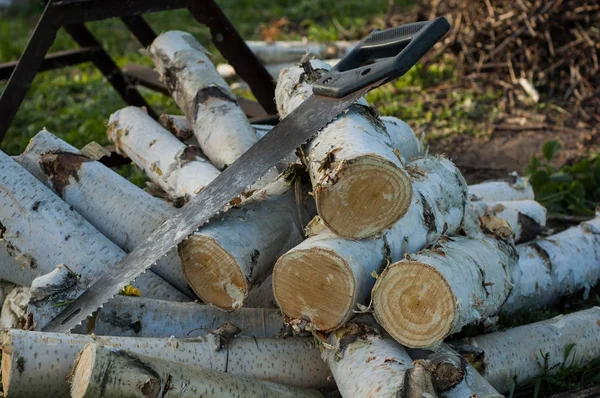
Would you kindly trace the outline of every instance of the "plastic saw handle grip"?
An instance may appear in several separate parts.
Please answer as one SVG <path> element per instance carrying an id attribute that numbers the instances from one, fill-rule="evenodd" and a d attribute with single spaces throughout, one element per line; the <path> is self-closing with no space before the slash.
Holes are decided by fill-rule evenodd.
<path id="1" fill-rule="evenodd" d="M 385 83 L 403 75 L 451 28 L 448 22 L 443 16 L 429 22 L 419 22 L 400 26 L 382 31 L 376 30 L 371 33 L 313 86 L 313 93 L 319 95 L 339 98 L 351 93 L 380 80 L 385 79 Z"/>

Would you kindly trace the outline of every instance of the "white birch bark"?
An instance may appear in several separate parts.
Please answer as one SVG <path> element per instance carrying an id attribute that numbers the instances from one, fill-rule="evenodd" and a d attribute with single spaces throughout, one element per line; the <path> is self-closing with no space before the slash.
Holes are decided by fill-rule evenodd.
<path id="1" fill-rule="evenodd" d="M 28 288 L 19 286 L 2 281 L 3 286 L 2 287 L 3 292 L 2 303 L 2 307 L 0 317 L 0 326 L 3 330 L 13 328 L 23 328 L 27 326 L 27 311 L 29 299 L 29 295 Z"/>
<path id="2" fill-rule="evenodd" d="M 395 340 L 408 347 L 427 347 L 437 345 L 448 335 L 459 331 L 466 325 L 486 318 L 497 313 L 509 294 L 512 286 L 511 275 L 518 262 L 517 253 L 511 243 L 488 237 L 461 237 L 457 236 L 442 241 L 431 249 L 415 254 L 410 255 L 405 259 L 391 265 L 378 277 L 372 292 L 373 308 L 376 319 Z"/>
<path id="3" fill-rule="evenodd" d="M 392 147 L 392 142 L 381 121 L 363 99 L 325 126 L 304 148 L 308 170 L 311 178 L 319 215 L 327 227 L 340 236 L 357 239 L 372 236 L 385 229 L 390 227 L 405 214 L 410 204 L 412 191 L 410 181 L 403 167 L 401 154 Z M 299 67 L 282 71 L 276 90 L 276 100 L 279 113 L 283 118 L 289 114 L 311 94 L 312 90 L 311 82 L 323 73 L 323 69 L 318 69 L 309 76 Z M 311 64 L 318 68 L 329 68 L 324 62 L 313 61 Z"/>
<path id="4" fill-rule="evenodd" d="M 239 327 L 241 336 L 253 336 L 258 338 L 275 337 L 285 332 L 283 318 L 279 310 L 275 309 L 253 308 L 241 308 L 232 313 L 224 312 L 213 306 L 194 303 L 185 303 L 124 296 L 118 296 L 104 305 L 90 324 L 88 331 L 100 335 L 139 337 L 166 337 L 187 338 L 200 336 L 216 329 L 226 323 L 231 323 Z"/>
<path id="5" fill-rule="evenodd" d="M 479 184 L 469 185 L 469 191 L 472 201 L 482 200 L 483 201 L 501 201 L 524 200 L 534 200 L 534 194 L 533 189 L 526 178 L 521 177 L 513 173 L 512 177 L 516 180 L 512 183 L 503 181 L 487 181 Z"/>
<path id="6" fill-rule="evenodd" d="M 185 116 L 181 115 L 176 115 L 162 114 L 159 119 L 159 123 L 181 141 L 185 142 L 193 137 L 194 137 L 193 127 Z"/>
<path id="7" fill-rule="evenodd" d="M 21 253 L 26 253 L 32 260 L 36 271 L 41 275 L 53 271 L 56 264 L 65 264 L 81 278 L 79 282 L 84 285 L 88 284 L 108 267 L 113 265 L 125 256 L 124 252 L 93 227 L 68 205 L 6 154 L 0 152 L 0 222 L 3 240 Z M 185 296 L 165 281 L 158 279 L 161 283 L 157 286 L 157 277 L 150 271 L 138 277 L 135 284 L 146 296 L 181 301 L 188 300 Z M 35 324 L 40 328 L 44 325 Z"/>
<path id="8" fill-rule="evenodd" d="M 170 133 L 148 115 L 143 109 L 131 106 L 113 113 L 110 118 L 107 133 L 110 140 L 115 143 L 118 152 L 130 158 L 138 167 L 142 168 L 150 179 L 159 186 L 172 198 L 188 198 L 197 194 L 220 173 L 212 164 L 198 154 L 193 147 L 188 147 Z"/>
<path id="9" fill-rule="evenodd" d="M 156 398 L 179 397 L 250 397 L 323 397 L 319 391 L 287 386 L 250 377 L 231 375 L 206 368 L 169 361 L 162 358 L 146 356 L 136 353 L 88 344 L 78 355 L 73 372 L 70 377 L 72 382 L 71 396 L 75 398 L 99 398 L 107 396 L 117 398 L 124 397 Z"/>
<path id="10" fill-rule="evenodd" d="M 410 383 L 409 371 L 412 367 L 412 360 L 402 346 L 389 337 L 384 335 L 377 329 L 366 324 L 352 322 L 330 334 L 327 345 L 321 344 L 322 357 L 330 368 L 342 397 L 347 398 L 371 397 L 392 398 L 402 396 Z M 434 397 L 435 391 L 429 391 Z"/>
<path id="11" fill-rule="evenodd" d="M 126 251 L 131 251 L 165 220 L 174 216 L 176 210 L 167 203 L 150 195 L 100 163 L 87 158 L 75 148 L 47 131 L 44 130 L 32 138 L 26 150 L 20 158 L 21 165 L 46 185 L 50 187 L 99 231 Z M 151 267 L 153 271 L 190 297 L 195 297 L 187 283 L 177 251 L 173 250 Z"/>
<path id="12" fill-rule="evenodd" d="M 299 62 L 308 51 L 316 58 L 321 59 L 342 58 L 351 50 L 355 47 L 358 42 L 354 41 L 338 41 L 330 43 L 318 42 L 296 41 L 277 41 L 273 42 L 259 41 L 246 41 L 249 47 L 264 64 L 287 63 Z"/>
<path id="13" fill-rule="evenodd" d="M 583 366 L 600 356 L 600 307 L 594 307 L 589 309 L 561 316 L 551 319 L 502 331 L 456 341 L 449 342 L 455 349 L 466 357 L 477 368 L 482 369 L 482 374 L 488 382 L 500 392 L 508 392 L 516 376 L 518 384 L 541 375 L 542 371 L 543 355 L 548 354 L 550 373 L 556 372 L 561 364 Z"/>
<path id="14" fill-rule="evenodd" d="M 231 164 L 257 141 L 256 135 L 241 108 L 237 105 L 235 96 L 227 84 L 216 71 L 207 51 L 191 34 L 178 31 L 171 31 L 159 35 L 154 41 L 149 49 L 156 67 L 176 102 L 193 125 L 194 133 L 204 153 L 219 170 Z"/>
<path id="15" fill-rule="evenodd" d="M 506 313 L 510 313 L 522 308 L 534 309 L 541 308 L 556 301 L 559 297 L 582 290 L 586 292 L 600 281 L 600 218 L 598 214 L 594 219 L 554 235 L 517 246 L 519 257 L 519 266 L 513 271 L 512 278 L 514 286 L 511 293 L 503 306 L 502 311 Z"/>
<path id="16" fill-rule="evenodd" d="M 227 311 L 232 311 L 243 306 L 251 288 L 260 284 L 271 272 L 277 258 L 303 240 L 303 226 L 299 217 L 295 196 L 294 184 L 288 180 L 289 176 L 285 173 L 262 190 L 256 192 L 238 208 L 233 208 L 201 228 L 181 245 L 181 254 L 184 271 L 191 287 L 201 299 Z M 312 198 L 301 193 L 306 203 L 305 207 L 309 220 L 313 215 Z"/>
<path id="17" fill-rule="evenodd" d="M 381 119 L 390 138 L 392 148 L 397 149 L 400 154 L 405 160 L 409 161 L 415 158 L 420 157 L 425 155 L 425 147 L 422 138 L 417 137 L 413 130 L 403 120 L 390 116 L 382 116 Z"/>
<path id="18" fill-rule="evenodd" d="M 513 201 L 501 201 L 497 202 L 477 201 L 470 202 L 470 210 L 479 218 L 492 215 L 506 222 L 514 234 L 514 238 L 517 243 L 532 240 L 541 232 L 546 223 L 546 209 L 540 204 L 533 200 L 517 200 Z"/>
<path id="19" fill-rule="evenodd" d="M 358 304 L 366 304 L 375 280 L 373 274 L 381 271 L 388 263 L 402 259 L 404 254 L 418 251 L 434 243 L 444 234 L 452 234 L 461 226 L 467 201 L 467 186 L 458 169 L 447 158 L 427 157 L 410 162 L 406 168 L 412 179 L 412 202 L 405 216 L 379 237 L 357 241 L 344 239 L 325 231 L 309 238 L 285 254 L 277 261 L 273 273 L 273 289 L 278 305 L 286 315 L 293 319 L 305 319 L 310 321 L 317 330 L 328 331 L 338 328 L 353 316 Z"/>
<path id="20" fill-rule="evenodd" d="M 67 396 L 69 388 L 65 378 L 69 373 L 78 352 L 88 343 L 95 343 L 99 346 L 124 350 L 194 366 L 201 366 L 221 372 L 226 372 L 236 376 L 247 376 L 300 387 L 326 388 L 334 386 L 328 379 L 331 375 L 325 363 L 321 360 L 319 351 L 309 338 L 264 339 L 256 338 L 235 338 L 225 345 L 218 335 L 212 334 L 191 339 L 159 338 L 140 338 L 30 332 L 15 329 L 5 332 L 2 350 L 2 380 L 5 394 L 10 397 L 58 397 Z"/>
<path id="21" fill-rule="evenodd" d="M 487 398 L 502 398 L 504 397 L 493 388 L 478 371 L 458 353 L 443 342 L 440 346 L 435 348 L 434 351 L 419 349 L 411 349 L 407 350 L 411 358 L 418 361 L 431 375 L 432 382 L 441 397 L 452 398 L 464 398 L 468 397 Z"/>

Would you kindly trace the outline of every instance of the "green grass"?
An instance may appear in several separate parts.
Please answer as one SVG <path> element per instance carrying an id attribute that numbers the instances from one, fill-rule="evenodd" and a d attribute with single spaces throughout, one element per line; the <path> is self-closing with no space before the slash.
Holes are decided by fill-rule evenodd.
<path id="1" fill-rule="evenodd" d="M 35 79 L 0 149 L 12 155 L 22 152 L 31 137 L 44 127 L 79 148 L 92 140 L 106 145 L 105 121 L 111 113 L 126 105 L 107 83 L 102 75 L 90 64 L 41 73 Z M 370 20 L 385 13 L 387 8 L 387 0 L 370 1 L 348 0 L 341 2 L 334 2 L 322 0 L 302 1 L 290 0 L 274 2 L 265 0 L 255 0 L 251 2 L 223 0 L 219 4 L 245 39 L 260 39 L 260 26 L 285 17 L 290 20 L 289 28 L 283 28 L 281 38 L 298 39 L 305 36 L 312 40 L 336 40 L 340 34 L 338 27 L 343 27 L 345 34 L 359 37 Z M 152 66 L 151 59 L 140 51 L 140 45 L 125 28 L 119 19 L 103 21 L 86 24 L 100 40 L 120 67 L 132 62 Z M 39 17 L 39 9 L 0 18 L 0 62 L 17 60 L 26 45 L 28 37 Z M 213 50 L 207 29 L 195 21 L 186 10 L 148 14 L 146 18 L 157 33 L 174 29 L 185 30 L 195 35 L 204 45 Z M 170 98 L 147 90 L 142 90 L 145 98 L 159 112 L 178 112 L 177 108 Z M 65 32 L 60 30 L 51 51 L 75 48 L 75 44 Z M 4 89 L 5 82 L 0 82 L 0 91 Z M 213 51 L 218 61 L 218 53 Z"/>

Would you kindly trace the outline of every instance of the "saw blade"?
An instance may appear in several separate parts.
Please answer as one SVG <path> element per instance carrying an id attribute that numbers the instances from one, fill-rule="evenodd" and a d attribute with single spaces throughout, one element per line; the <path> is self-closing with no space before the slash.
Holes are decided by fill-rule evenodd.
<path id="1" fill-rule="evenodd" d="M 124 258 L 91 283 L 87 290 L 41 330 L 51 332 L 68 332 L 79 324 L 143 272 L 180 243 L 217 213 L 223 210 L 229 201 L 262 176 L 274 165 L 288 154 L 301 145 L 371 89 L 382 84 L 384 80 L 380 80 L 369 85 L 342 98 L 334 98 L 316 95 L 311 96 L 280 122 L 266 135 L 255 144 L 177 212 L 173 218 L 167 220 L 149 235 L 146 239 Z"/>

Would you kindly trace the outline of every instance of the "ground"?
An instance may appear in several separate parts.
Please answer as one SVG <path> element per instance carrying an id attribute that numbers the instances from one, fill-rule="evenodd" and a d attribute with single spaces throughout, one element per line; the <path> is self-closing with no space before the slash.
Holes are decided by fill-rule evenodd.
<path id="1" fill-rule="evenodd" d="M 519 111 L 507 113 L 502 90 L 479 86 L 456 72 L 456 61 L 446 56 L 440 56 L 414 68 L 404 78 L 371 93 L 368 98 L 383 115 L 393 115 L 402 118 L 418 133 L 424 133 L 432 153 L 446 153 L 461 169 L 470 183 L 490 178 L 501 178 L 513 170 L 523 173 L 531 161 L 531 156 L 541 156 L 543 144 L 556 138 L 562 141 L 563 149 L 552 161 L 558 166 L 585 157 L 594 157 L 598 147 L 598 133 L 573 120 L 573 113 L 555 104 L 552 98 L 544 98 L 538 103 L 526 98 L 518 98 Z M 91 64 L 38 74 L 0 149 L 12 155 L 21 153 L 32 136 L 45 127 L 79 148 L 92 140 L 107 145 L 105 122 L 111 113 L 126 105 Z M 219 4 L 245 39 L 299 39 L 304 37 L 313 40 L 358 39 L 375 27 L 384 28 L 387 21 L 415 21 L 411 0 L 397 0 L 395 12 L 388 13 L 388 0 L 361 1 L 299 0 L 278 1 L 258 0 L 243 2 L 233 0 L 218 0 Z M 152 66 L 149 58 L 118 19 L 87 24 L 121 66 L 132 62 Z M 33 8 L 0 16 L 0 62 L 17 60 L 39 15 L 39 9 Z M 570 369 L 558 378 L 542 377 L 530 386 L 515 390 L 515 396 L 531 396 L 537 390 L 542 396 L 599 383 L 600 363 L 583 369 Z M 173 29 L 189 31 L 212 51 L 207 29 L 197 24 L 185 10 L 147 15 L 147 19 L 157 32 Z M 600 293 L 596 290 L 583 302 L 578 294 L 552 309 L 530 313 L 500 323 L 504 327 L 540 320 L 554 315 L 600 304 Z M 172 99 L 142 88 L 142 93 L 157 111 L 178 113 L 178 109 Z M 52 50 L 70 49 L 76 46 L 64 31 L 60 31 Z M 130 167 L 120 171 L 139 184 L 143 182 L 143 175 Z M 214 50 L 216 61 L 222 60 Z M 249 92 L 237 92 L 247 97 Z M 0 92 L 5 85 L 0 81 Z"/>

